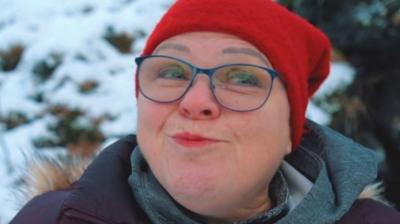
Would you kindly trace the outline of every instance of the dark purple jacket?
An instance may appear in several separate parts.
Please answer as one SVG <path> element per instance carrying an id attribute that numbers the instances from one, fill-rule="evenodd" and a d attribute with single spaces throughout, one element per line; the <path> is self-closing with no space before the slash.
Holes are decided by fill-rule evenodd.
<path id="1" fill-rule="evenodd" d="M 135 136 L 129 136 L 118 141 L 107 148 L 100 154 L 88 168 L 80 179 L 68 189 L 50 192 L 44 194 L 36 197 L 25 206 L 16 216 L 11 222 L 11 224 L 77 224 L 82 223 L 89 224 L 119 224 L 150 223 L 146 215 L 135 200 L 127 180 L 131 172 L 130 155 L 136 144 Z M 369 199 L 365 199 L 356 201 L 349 212 L 337 223 L 344 224 L 400 224 L 400 216 L 397 211 L 376 201 Z"/>
<path id="2" fill-rule="evenodd" d="M 87 169 L 79 180 L 71 188 L 59 191 L 52 191 L 36 197 L 26 205 L 16 216 L 11 223 L 16 224 L 53 224 L 58 223 L 62 224 L 79 223 L 107 224 L 126 223 L 149 223 L 143 211 L 135 201 L 128 182 L 128 177 L 131 171 L 130 159 L 130 155 L 136 144 L 136 140 L 134 136 L 129 136 L 118 141 L 107 148 L 99 155 Z"/>

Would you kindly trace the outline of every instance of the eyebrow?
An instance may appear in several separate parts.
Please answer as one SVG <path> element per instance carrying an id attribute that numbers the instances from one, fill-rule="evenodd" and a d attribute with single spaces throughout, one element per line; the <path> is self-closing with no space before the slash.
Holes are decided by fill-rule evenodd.
<path id="1" fill-rule="evenodd" d="M 167 43 L 165 44 L 164 44 L 156 48 L 154 52 L 155 54 L 161 51 L 162 50 L 167 49 L 171 49 L 184 52 L 190 52 L 190 50 L 187 46 L 179 44 L 173 43 Z"/>
<path id="2" fill-rule="evenodd" d="M 222 50 L 224 51 L 221 51 L 225 54 L 244 54 L 256 57 L 269 66 L 272 66 L 268 59 L 263 55 L 257 51 L 250 48 L 240 47 L 228 47 Z"/>
<path id="3" fill-rule="evenodd" d="M 272 67 L 272 66 L 268 59 L 263 55 L 257 51 L 253 49 L 244 47 L 227 47 L 222 50 L 223 55 L 224 54 L 244 54 L 249 55 L 255 57 L 259 59 L 267 65 Z M 176 50 L 178 51 L 190 53 L 190 48 L 184 45 L 176 43 L 165 43 L 167 44 L 163 44 L 155 49 L 154 54 L 158 54 L 161 50 L 170 49 Z"/>

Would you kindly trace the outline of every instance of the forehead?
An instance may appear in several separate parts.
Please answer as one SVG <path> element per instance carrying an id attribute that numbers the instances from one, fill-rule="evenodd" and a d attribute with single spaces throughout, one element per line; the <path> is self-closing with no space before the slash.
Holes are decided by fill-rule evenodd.
<path id="1" fill-rule="evenodd" d="M 153 54 L 157 54 L 161 52 L 167 52 L 171 51 L 175 53 L 184 54 L 213 54 L 228 56 L 236 55 L 237 56 L 246 56 L 256 58 L 261 61 L 270 67 L 272 66 L 266 56 L 261 52 L 252 44 L 233 35 L 223 33 L 209 32 L 191 32 L 177 35 L 161 42 L 154 51 Z"/>
<path id="2" fill-rule="evenodd" d="M 209 32 L 205 31 L 203 32 L 190 32 L 177 35 L 163 41 L 159 46 L 169 42 L 186 42 L 190 43 L 191 41 L 204 40 L 202 41 L 211 39 L 214 41 L 223 42 L 229 44 L 239 44 L 250 47 L 255 48 L 252 44 L 244 40 L 243 40 L 236 36 L 230 34 L 214 32 Z"/>

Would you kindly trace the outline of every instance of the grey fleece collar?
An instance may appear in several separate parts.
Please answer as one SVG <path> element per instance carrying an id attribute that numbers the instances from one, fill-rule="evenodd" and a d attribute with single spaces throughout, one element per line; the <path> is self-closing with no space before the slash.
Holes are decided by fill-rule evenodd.
<path id="1" fill-rule="evenodd" d="M 138 146 L 132 151 L 131 158 L 132 172 L 129 178 L 129 183 L 137 201 L 154 224 L 176 223 L 195 224 L 205 223 L 201 216 L 195 214 L 177 204 L 161 186 L 152 173 L 142 155 Z M 275 205 L 273 208 L 253 218 L 235 223 L 236 224 L 272 223 L 274 223 L 282 217 L 288 212 L 288 206 L 289 192 L 287 184 L 282 174 L 279 170 L 271 182 L 269 187 L 271 198 Z"/>
<path id="2" fill-rule="evenodd" d="M 335 223 L 342 218 L 345 213 L 350 209 L 352 205 L 364 188 L 367 185 L 375 180 L 377 173 L 377 160 L 374 152 L 360 145 L 332 130 L 309 121 L 307 124 L 308 130 L 299 149 L 295 150 L 286 160 L 306 177 L 314 183 L 313 187 L 298 205 L 283 218 L 276 223 L 279 224 L 322 224 L 320 223 L 328 224 Z"/>

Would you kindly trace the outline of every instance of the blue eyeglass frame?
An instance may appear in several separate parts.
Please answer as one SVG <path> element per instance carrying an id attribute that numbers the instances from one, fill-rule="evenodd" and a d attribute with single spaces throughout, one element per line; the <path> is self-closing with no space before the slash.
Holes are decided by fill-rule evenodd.
<path id="1" fill-rule="evenodd" d="M 265 67 L 257 65 L 242 63 L 226 64 L 211 68 L 201 68 L 194 65 L 184 60 L 177 58 L 169 56 L 161 55 L 149 55 L 145 56 L 135 57 L 135 62 L 137 66 L 136 73 L 139 77 L 139 73 L 141 65 L 146 59 L 151 58 L 165 58 L 175 60 L 184 64 L 190 67 L 193 75 L 188 86 L 185 91 L 183 91 L 182 95 L 176 99 L 168 101 L 159 101 L 152 98 L 146 95 L 139 84 L 139 90 L 142 95 L 146 98 L 154 102 L 161 103 L 172 103 L 178 101 L 184 97 L 191 87 L 198 74 L 204 74 L 208 76 L 210 84 L 210 89 L 214 98 L 218 104 L 227 109 L 238 112 L 248 112 L 256 110 L 260 108 L 265 104 L 269 97 L 271 93 L 273 87 L 274 79 L 280 76 L 278 72 L 272 69 Z M 212 77 L 215 73 L 216 70 L 229 66 L 249 66 L 259 68 L 266 71 L 271 77 L 271 84 L 268 92 L 264 100 L 260 105 L 255 108 L 250 109 L 246 110 L 240 110 L 231 108 L 221 103 L 216 96 L 214 92 L 215 87 L 212 81 Z"/>

